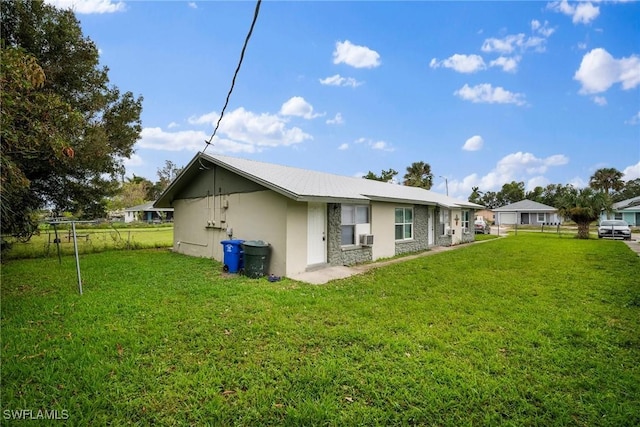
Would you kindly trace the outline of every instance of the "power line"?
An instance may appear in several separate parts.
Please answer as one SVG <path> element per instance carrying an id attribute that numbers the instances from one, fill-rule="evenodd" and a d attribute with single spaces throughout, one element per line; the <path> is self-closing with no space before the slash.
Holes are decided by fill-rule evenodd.
<path id="1" fill-rule="evenodd" d="M 203 151 L 204 152 L 208 146 L 212 144 L 212 141 L 216 134 L 220 125 L 222 119 L 225 111 L 227 107 L 232 93 L 235 85 L 236 78 L 238 74 L 241 67 L 247 46 L 250 39 L 259 14 L 261 0 L 257 0 L 253 18 L 249 31 L 245 39 L 238 64 L 233 76 L 231 86 L 229 90 L 223 107 L 219 118 L 212 134 L 209 140 L 205 140 L 206 145 Z"/>

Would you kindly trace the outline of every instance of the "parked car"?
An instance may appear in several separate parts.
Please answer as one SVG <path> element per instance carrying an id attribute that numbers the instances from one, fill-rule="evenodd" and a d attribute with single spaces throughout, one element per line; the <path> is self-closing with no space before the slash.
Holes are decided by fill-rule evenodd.
<path id="1" fill-rule="evenodd" d="M 620 220 L 603 220 L 598 227 L 598 238 L 609 237 L 615 238 L 620 237 L 626 240 L 631 240 L 631 230 L 627 222 Z"/>
<path id="2" fill-rule="evenodd" d="M 490 226 L 487 221 L 483 218 L 479 217 L 475 219 L 474 223 L 475 233 L 478 234 L 478 233 L 485 234 L 490 234 L 491 230 Z"/>

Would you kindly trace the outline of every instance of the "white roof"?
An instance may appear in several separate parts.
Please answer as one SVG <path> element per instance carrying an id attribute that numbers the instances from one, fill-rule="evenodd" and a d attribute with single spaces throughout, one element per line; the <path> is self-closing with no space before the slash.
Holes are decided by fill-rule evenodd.
<path id="1" fill-rule="evenodd" d="M 522 211 L 537 212 L 554 212 L 558 210 L 554 207 L 550 206 L 537 202 L 526 199 L 514 203 L 497 208 L 493 209 L 494 212 L 512 212 L 516 211 L 520 212 Z"/>
<path id="2" fill-rule="evenodd" d="M 377 201 L 432 205 L 437 205 L 449 208 L 455 208 L 464 207 L 482 210 L 483 206 L 454 198 L 435 192 L 416 187 L 412 187 L 353 177 L 339 175 L 227 156 L 217 155 L 210 155 L 199 153 L 183 171 L 165 192 L 168 193 L 185 172 L 194 167 L 202 167 L 202 162 L 209 162 L 228 170 L 295 200 L 304 201 L 320 201 L 342 203 L 351 203 Z M 166 198 L 164 193 L 158 201 Z"/>

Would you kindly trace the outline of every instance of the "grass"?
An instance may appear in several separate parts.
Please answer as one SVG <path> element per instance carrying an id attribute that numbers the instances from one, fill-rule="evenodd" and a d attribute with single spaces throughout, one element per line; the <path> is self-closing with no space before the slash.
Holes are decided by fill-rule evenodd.
<path id="1" fill-rule="evenodd" d="M 339 425 L 515 425 L 631 426 L 640 424 L 640 259 L 621 242 L 572 239 L 537 233 L 525 233 L 380 268 L 323 286 L 308 285 L 288 279 L 276 282 L 221 275 L 221 265 L 211 260 L 187 257 L 161 250 L 110 252 L 82 256 L 84 296 L 77 296 L 73 258 L 28 260 L 12 261 L 3 266 L 1 291 L 2 409 L 66 410 L 71 425 Z"/>
<path id="2" fill-rule="evenodd" d="M 97 227 L 80 229 L 76 230 L 78 249 L 79 254 L 95 253 L 118 249 L 165 248 L 173 246 L 173 226 L 162 225 L 157 227 L 125 228 L 113 228 Z M 39 235 L 35 235 L 26 243 L 13 241 L 9 250 L 2 254 L 3 259 L 16 259 L 50 257 L 57 257 L 58 246 L 55 242 L 56 237 L 53 228 L 42 230 Z M 59 245 L 61 254 L 66 255 L 74 254 L 73 236 L 71 230 L 58 230 Z"/>

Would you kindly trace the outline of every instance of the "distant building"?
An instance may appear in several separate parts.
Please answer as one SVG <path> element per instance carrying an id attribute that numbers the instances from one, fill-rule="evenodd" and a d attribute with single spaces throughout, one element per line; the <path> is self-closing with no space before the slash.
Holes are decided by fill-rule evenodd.
<path id="1" fill-rule="evenodd" d="M 156 208 L 152 206 L 156 201 L 151 201 L 143 204 L 124 209 L 124 222 L 128 223 L 136 221 L 148 222 L 149 223 L 156 222 L 160 223 L 169 221 L 173 221 L 174 208 Z"/>
<path id="2" fill-rule="evenodd" d="M 632 198 L 612 204 L 612 212 L 602 212 L 600 220 L 609 219 L 625 220 L 630 226 L 640 226 L 640 196 Z"/>
<path id="3" fill-rule="evenodd" d="M 562 222 L 559 216 L 556 208 L 537 202 L 525 199 L 521 201 L 504 206 L 493 210 L 495 217 L 495 225 L 531 225 L 558 224 Z"/>

